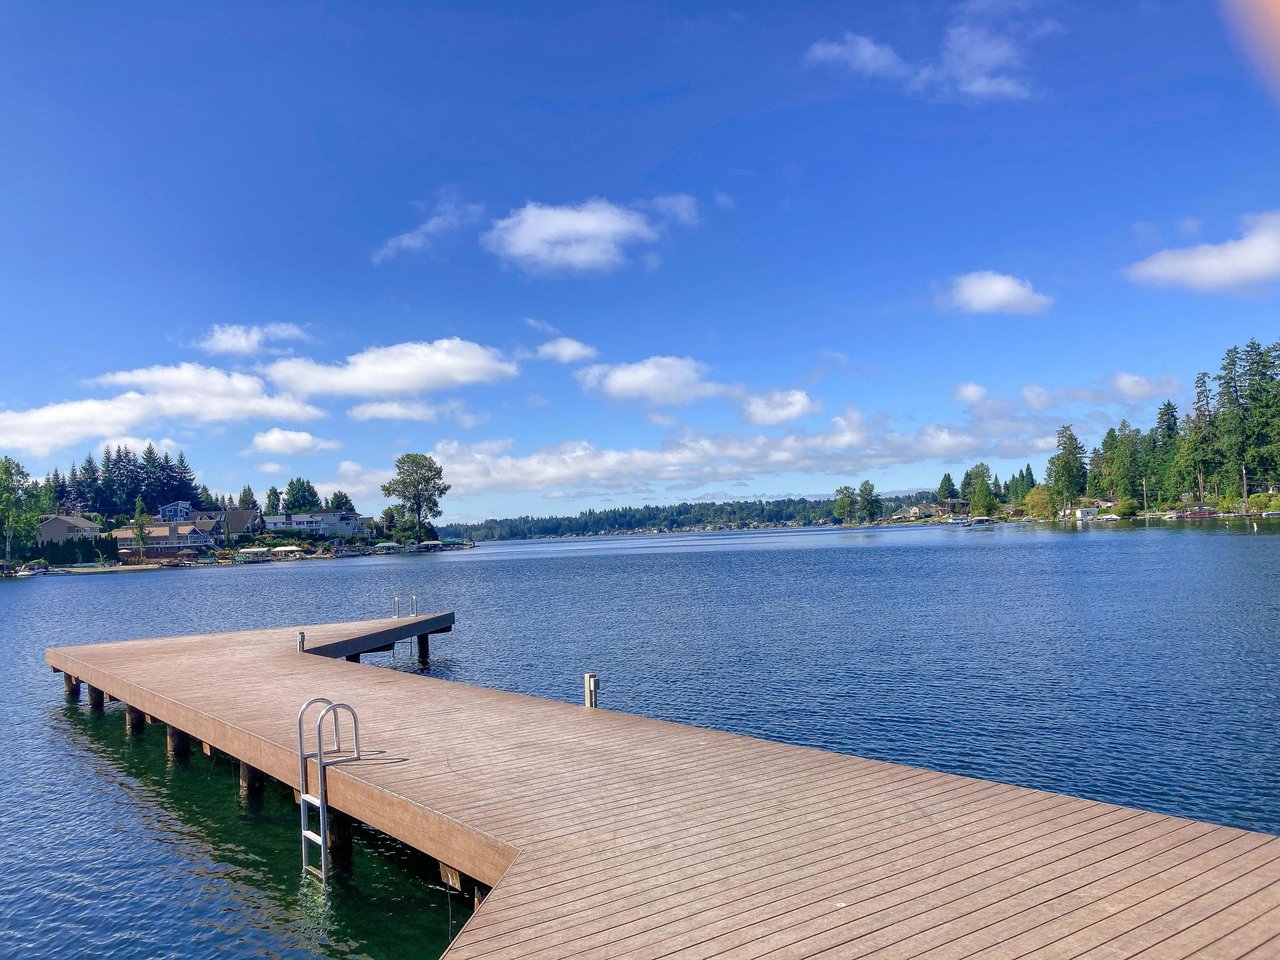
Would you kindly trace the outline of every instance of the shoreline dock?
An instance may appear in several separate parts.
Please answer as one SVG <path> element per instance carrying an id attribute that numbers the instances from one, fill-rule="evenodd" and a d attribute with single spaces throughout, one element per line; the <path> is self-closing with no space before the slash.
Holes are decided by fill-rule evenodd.
<path id="1" fill-rule="evenodd" d="M 76 699 L 87 684 L 91 709 L 122 700 L 126 731 L 142 735 L 148 720 L 164 725 L 171 752 L 180 753 L 197 742 L 240 761 L 242 791 L 252 794 L 266 775 L 298 787 L 297 711 L 315 695 L 351 704 L 360 717 L 365 759 L 330 767 L 327 800 L 338 814 L 355 818 L 441 861 L 443 872 L 477 881 L 483 901 L 445 954 L 451 960 L 518 958 L 750 958 L 849 957 L 1011 960 L 1079 957 L 1254 960 L 1280 955 L 1280 837 L 1039 791 L 461 684 L 360 664 L 361 655 L 417 638 L 421 661 L 429 662 L 431 636 L 453 628 L 452 612 L 422 616 L 49 648 L 44 657 Z"/>

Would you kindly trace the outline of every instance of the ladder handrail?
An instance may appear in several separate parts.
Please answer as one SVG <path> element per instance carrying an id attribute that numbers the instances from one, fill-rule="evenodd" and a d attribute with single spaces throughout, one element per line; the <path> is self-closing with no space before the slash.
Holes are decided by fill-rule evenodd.
<path id="1" fill-rule="evenodd" d="M 352 706 L 344 702 L 335 702 L 326 697 L 318 696 L 307 700 L 299 710 L 297 720 L 298 744 L 300 770 L 299 776 L 302 861 L 304 869 L 317 873 L 323 883 L 327 883 L 330 866 L 330 855 L 328 847 L 328 812 L 326 767 L 339 763 L 362 758 L 358 715 Z M 306 751 L 304 721 L 310 708 L 318 704 L 323 705 L 315 720 L 315 751 Z M 342 712 L 351 717 L 354 751 L 348 756 L 333 756 L 343 752 L 340 719 Z M 317 760 L 317 787 L 315 797 L 309 796 L 307 761 L 313 758 Z M 320 849 L 320 870 L 311 867 L 308 846 L 309 839 L 318 842 Z M 315 806 L 319 817 L 319 834 L 309 834 L 308 805 Z M 329 757 L 324 739 L 325 719 L 332 718 L 334 740 Z"/>
<path id="2" fill-rule="evenodd" d="M 344 702 L 328 701 L 328 705 L 321 711 L 316 720 L 317 763 L 319 768 L 338 763 L 361 759 L 361 751 L 358 715 L 352 706 Z M 338 715 L 340 711 L 345 711 L 350 717 L 352 721 L 354 744 L 354 753 L 350 756 L 325 760 L 324 755 L 325 751 L 322 736 L 322 726 L 325 717 L 332 714 L 335 734 L 334 752 L 343 752 L 342 748 Z"/>

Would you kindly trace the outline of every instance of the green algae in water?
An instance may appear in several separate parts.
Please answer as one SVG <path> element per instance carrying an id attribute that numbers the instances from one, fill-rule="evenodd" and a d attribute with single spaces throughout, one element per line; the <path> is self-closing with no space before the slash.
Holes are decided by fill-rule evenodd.
<path id="1" fill-rule="evenodd" d="M 393 958 L 439 957 L 472 913 L 473 897 L 440 886 L 438 862 L 375 830 L 359 824 L 354 831 L 352 870 L 333 874 L 327 891 L 301 871 L 298 816 L 291 786 L 267 777 L 262 799 L 245 805 L 238 798 L 239 775 L 235 762 L 222 755 L 206 756 L 198 748 L 184 761 L 167 757 L 164 724 L 149 725 L 140 737 L 125 736 L 122 705 L 113 704 L 100 714 L 70 703 L 63 713 L 73 745 L 92 754 L 102 777 L 115 778 L 123 792 L 152 824 L 156 843 L 183 846 L 192 870 L 187 878 L 172 878 L 196 916 L 202 908 L 199 886 L 215 883 L 223 888 L 217 900 L 225 900 L 227 889 L 272 930 L 273 947 L 252 950 L 255 955 Z M 226 916 L 225 904 L 198 924 L 208 929 L 183 945 L 169 945 L 170 955 L 233 954 L 246 939 L 240 936 L 246 915 Z"/>

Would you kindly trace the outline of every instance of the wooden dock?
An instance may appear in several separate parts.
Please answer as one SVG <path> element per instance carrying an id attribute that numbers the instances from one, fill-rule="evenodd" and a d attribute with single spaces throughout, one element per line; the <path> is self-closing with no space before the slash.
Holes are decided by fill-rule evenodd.
<path id="1" fill-rule="evenodd" d="M 1280 838 L 1112 805 L 481 688 L 349 662 L 347 657 L 450 627 L 452 613 L 418 617 L 54 648 L 45 651 L 49 665 L 90 686 L 91 697 L 114 699 L 288 784 L 297 780 L 296 712 L 304 700 L 320 694 L 355 706 L 370 759 L 330 769 L 330 804 L 493 888 L 447 952 L 450 960 L 518 958 L 876 958 L 880 960 L 1127 958 L 1162 960 L 1280 957 Z M 307 652 L 297 652 L 298 629 L 306 632 Z"/>

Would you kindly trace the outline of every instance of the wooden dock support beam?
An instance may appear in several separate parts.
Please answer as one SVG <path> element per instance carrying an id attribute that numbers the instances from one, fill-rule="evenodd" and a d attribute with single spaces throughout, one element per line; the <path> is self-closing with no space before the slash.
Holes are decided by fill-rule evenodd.
<path id="1" fill-rule="evenodd" d="M 64 689 L 67 700 L 71 702 L 79 702 L 81 695 L 81 682 L 79 678 L 66 673 L 64 673 Z"/>
<path id="2" fill-rule="evenodd" d="M 355 819 L 343 812 L 329 806 L 328 815 L 328 843 L 331 862 L 337 868 L 349 872 L 353 865 L 353 840 Z"/>
<path id="3" fill-rule="evenodd" d="M 417 654 L 420 667 L 424 668 L 429 670 L 430 644 L 430 633 L 417 636 Z"/>
<path id="4" fill-rule="evenodd" d="M 345 657 L 346 661 L 356 663 L 361 663 L 359 652 L 354 654 L 350 654 Z"/>
<path id="5" fill-rule="evenodd" d="M 127 735 L 132 736 L 138 736 L 142 734 L 145 723 L 143 712 L 131 706 L 126 705 L 125 710 L 125 730 Z"/>
<path id="6" fill-rule="evenodd" d="M 104 711 L 105 699 L 104 694 L 102 690 L 88 684 L 89 706 L 91 712 L 100 713 Z"/>
<path id="7" fill-rule="evenodd" d="M 263 794 L 265 782 L 265 775 L 262 771 L 240 760 L 239 767 L 239 798 L 242 803 L 251 803 L 261 800 Z"/>
<path id="8" fill-rule="evenodd" d="M 186 759 L 190 754 L 190 747 L 191 739 L 188 734 L 172 725 L 168 725 L 166 735 L 166 750 L 169 757 L 175 759 Z"/>

